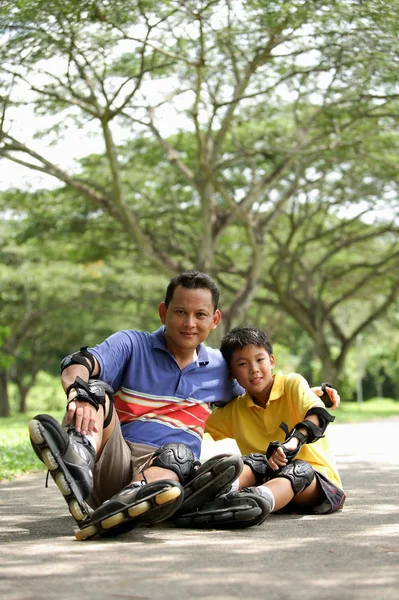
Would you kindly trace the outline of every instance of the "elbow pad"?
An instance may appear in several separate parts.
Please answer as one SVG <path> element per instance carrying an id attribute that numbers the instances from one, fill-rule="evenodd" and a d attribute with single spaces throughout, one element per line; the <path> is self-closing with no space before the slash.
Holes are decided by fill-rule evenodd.
<path id="1" fill-rule="evenodd" d="M 88 352 L 87 347 L 82 347 L 80 350 L 67 356 L 61 361 L 60 366 L 61 373 L 70 366 L 74 364 L 78 364 L 86 367 L 89 372 L 89 379 L 94 371 L 95 365 L 95 360 L 92 354 Z M 90 368 L 87 363 L 87 359 L 90 362 Z"/>

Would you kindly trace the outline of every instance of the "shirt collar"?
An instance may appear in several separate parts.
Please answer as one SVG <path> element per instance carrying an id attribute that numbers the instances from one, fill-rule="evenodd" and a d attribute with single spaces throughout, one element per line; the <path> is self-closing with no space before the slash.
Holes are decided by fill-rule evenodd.
<path id="1" fill-rule="evenodd" d="M 284 377 L 281 371 L 273 375 L 273 385 L 270 394 L 269 398 L 268 403 L 278 399 L 284 395 Z M 254 401 L 252 395 L 248 392 L 246 392 L 247 407 L 253 406 L 257 406 Z"/>

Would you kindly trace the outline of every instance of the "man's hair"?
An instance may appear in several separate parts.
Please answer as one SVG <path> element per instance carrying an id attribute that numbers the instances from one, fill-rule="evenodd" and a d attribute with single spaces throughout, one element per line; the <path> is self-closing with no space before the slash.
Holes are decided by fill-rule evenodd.
<path id="1" fill-rule="evenodd" d="M 215 283 L 208 274 L 200 272 L 196 270 L 190 270 L 182 273 L 174 278 L 170 281 L 166 290 L 165 300 L 164 301 L 167 308 L 171 300 L 172 300 L 176 287 L 180 286 L 189 289 L 209 289 L 212 296 L 212 303 L 215 312 L 217 310 L 219 299 L 219 290 Z"/>
<path id="2" fill-rule="evenodd" d="M 253 327 L 236 327 L 226 334 L 222 340 L 220 349 L 224 358 L 229 366 L 233 354 L 236 350 L 241 349 L 249 345 L 263 348 L 268 352 L 269 356 L 273 354 L 273 350 L 272 345 L 268 336 L 265 332 L 260 329 Z"/>

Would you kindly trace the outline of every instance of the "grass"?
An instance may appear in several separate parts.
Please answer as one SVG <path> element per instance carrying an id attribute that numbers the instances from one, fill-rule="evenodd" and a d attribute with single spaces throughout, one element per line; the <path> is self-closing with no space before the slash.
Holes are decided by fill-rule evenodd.
<path id="1" fill-rule="evenodd" d="M 356 402 L 343 402 L 340 406 L 338 410 L 333 412 L 336 417 L 336 423 L 355 422 L 363 421 L 380 420 L 392 417 L 399 417 L 399 401 L 385 398 L 374 398 L 374 399 L 366 401 L 360 403 Z"/>
<path id="2" fill-rule="evenodd" d="M 46 469 L 34 453 L 29 440 L 28 421 L 41 411 L 35 410 L 22 415 L 20 414 L 6 418 L 0 418 L 0 480 L 15 478 L 23 474 Z M 336 417 L 335 423 L 356 422 L 369 420 L 379 420 L 394 417 L 399 417 L 399 402 L 388 399 L 378 398 L 361 403 L 351 402 L 344 402 L 337 411 L 333 413 Z M 63 410 L 54 411 L 43 409 L 61 422 Z"/>
<path id="3" fill-rule="evenodd" d="M 0 481 L 4 479 L 11 479 L 19 476 L 23 474 L 46 469 L 43 463 L 36 456 L 29 441 L 28 424 L 29 420 L 37 414 L 37 411 L 5 418 L 0 418 Z M 49 411 L 57 420 L 62 420 L 62 411 L 54 412 Z"/>

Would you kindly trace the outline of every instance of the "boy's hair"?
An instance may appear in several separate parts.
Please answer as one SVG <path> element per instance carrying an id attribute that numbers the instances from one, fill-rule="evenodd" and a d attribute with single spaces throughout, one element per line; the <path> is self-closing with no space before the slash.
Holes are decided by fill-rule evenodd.
<path id="1" fill-rule="evenodd" d="M 268 336 L 265 332 L 260 329 L 253 327 L 235 327 L 227 334 L 226 334 L 222 340 L 220 349 L 224 358 L 229 366 L 233 353 L 237 350 L 250 345 L 262 348 L 266 350 L 270 357 L 273 353 L 272 345 Z"/>
<path id="2" fill-rule="evenodd" d="M 215 312 L 217 310 L 219 299 L 219 290 L 215 283 L 208 274 L 200 272 L 196 270 L 190 270 L 182 273 L 174 278 L 170 281 L 166 290 L 165 300 L 164 301 L 167 308 L 173 297 L 176 287 L 180 286 L 189 289 L 209 289 L 212 296 L 212 303 Z"/>

